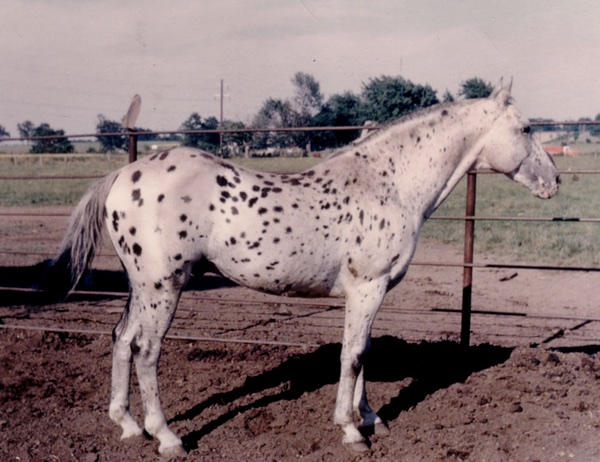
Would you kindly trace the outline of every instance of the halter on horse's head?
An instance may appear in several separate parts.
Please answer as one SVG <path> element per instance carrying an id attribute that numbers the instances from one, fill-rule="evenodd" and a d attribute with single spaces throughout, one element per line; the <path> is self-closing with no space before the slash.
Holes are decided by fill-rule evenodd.
<path id="1" fill-rule="evenodd" d="M 493 129 L 481 140 L 482 150 L 478 167 L 488 167 L 498 172 L 506 174 L 510 178 L 530 189 L 534 195 L 540 198 L 551 198 L 558 190 L 560 179 L 553 160 L 545 151 L 539 141 L 533 134 L 530 126 L 513 103 L 511 95 L 512 83 L 505 87 L 501 81 L 489 97 L 489 101 L 495 105 L 497 113 L 497 117 L 493 124 Z"/>

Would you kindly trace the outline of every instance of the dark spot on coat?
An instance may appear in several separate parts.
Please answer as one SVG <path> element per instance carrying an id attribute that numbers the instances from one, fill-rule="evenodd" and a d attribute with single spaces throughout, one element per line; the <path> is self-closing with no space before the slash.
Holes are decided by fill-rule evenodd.
<path id="1" fill-rule="evenodd" d="M 190 196 L 186 195 L 187 196 L 182 196 L 181 198 L 184 203 L 190 203 L 192 200 Z"/>
<path id="2" fill-rule="evenodd" d="M 172 166 L 168 167 L 167 172 L 171 172 L 175 170 L 176 170 L 176 166 L 174 165 L 170 165 Z"/>
<path id="3" fill-rule="evenodd" d="M 170 151 L 166 151 L 164 152 L 159 156 L 159 160 L 163 160 L 167 158 L 170 153 Z"/>
<path id="4" fill-rule="evenodd" d="M 132 249 L 133 253 L 137 256 L 140 256 L 142 252 L 142 248 L 139 244 L 135 243 L 134 243 L 132 247 Z"/>
<path id="5" fill-rule="evenodd" d="M 213 211 L 215 210 L 215 206 L 212 204 L 210 204 L 209 207 L 209 211 Z"/>
<path id="6" fill-rule="evenodd" d="M 133 339 L 130 344 L 130 349 L 133 355 L 138 355 L 141 350 L 140 346 L 137 343 L 135 339 Z"/>
<path id="7" fill-rule="evenodd" d="M 274 212 L 279 213 L 283 213 L 284 208 L 280 206 L 276 206 L 273 208 Z"/>
<path id="8" fill-rule="evenodd" d="M 187 232 L 185 231 L 180 231 L 178 234 L 180 239 L 185 239 L 187 236 Z"/>
<path id="9" fill-rule="evenodd" d="M 258 214 L 261 215 L 265 214 L 266 212 L 267 214 L 267 209 L 263 207 L 260 207 L 258 210 Z"/>
<path id="10" fill-rule="evenodd" d="M 141 197 L 141 191 L 140 189 L 136 189 L 132 191 L 132 201 L 139 201 Z"/>
<path id="11" fill-rule="evenodd" d="M 239 195 L 240 199 L 243 201 L 245 201 L 247 198 L 247 193 L 243 191 L 241 191 Z"/>
<path id="12" fill-rule="evenodd" d="M 113 219 L 112 223 L 114 231 L 118 231 L 118 227 L 119 217 L 118 213 L 115 210 L 112 215 Z"/>
<path id="13" fill-rule="evenodd" d="M 139 180 L 142 174 L 141 171 L 137 170 L 132 175 L 132 182 L 135 183 Z"/>
<path id="14" fill-rule="evenodd" d="M 252 208 L 254 204 L 258 201 L 258 198 L 256 197 L 251 198 L 248 202 L 248 207 L 251 208 Z"/>
<path id="15" fill-rule="evenodd" d="M 159 281 L 154 284 L 154 286 L 156 290 L 161 290 L 163 287 L 162 283 Z"/>
<path id="16" fill-rule="evenodd" d="M 157 199 L 159 201 L 157 202 L 162 202 L 165 196 L 163 195 L 165 194 L 160 194 Z"/>
<path id="17" fill-rule="evenodd" d="M 180 218 L 179 216 L 181 222 L 185 222 L 187 219 L 187 215 L 183 214 L 181 216 L 180 214 Z"/>
<path id="18" fill-rule="evenodd" d="M 237 208 L 236 207 L 232 207 L 231 209 L 231 213 L 234 215 L 238 215 L 239 212 Z"/>
<path id="19" fill-rule="evenodd" d="M 136 232 L 136 228 L 135 227 L 131 227 L 129 230 L 130 234 L 133 236 L 135 236 Z"/>
<path id="20" fill-rule="evenodd" d="M 228 181 L 224 176 L 218 175 L 216 178 L 217 184 L 222 187 L 223 187 L 227 186 L 228 182 Z"/>

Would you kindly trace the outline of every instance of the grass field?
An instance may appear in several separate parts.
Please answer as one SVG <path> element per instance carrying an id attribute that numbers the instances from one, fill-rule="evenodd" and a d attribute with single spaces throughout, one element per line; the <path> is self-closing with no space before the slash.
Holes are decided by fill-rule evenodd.
<path id="1" fill-rule="evenodd" d="M 476 226 L 475 252 L 512 257 L 520 262 L 586 266 L 600 266 L 600 223 L 554 222 L 520 222 L 477 221 Z M 556 161 L 563 174 L 563 181 L 559 195 L 548 202 L 536 199 L 524 188 L 499 175 L 479 175 L 477 182 L 477 216 L 539 217 L 579 217 L 600 218 L 600 175 L 569 173 L 584 170 L 600 170 L 600 157 L 591 149 L 588 154 L 577 157 L 557 157 Z M 0 206 L 34 206 L 75 204 L 93 179 L 43 179 L 11 180 L 6 177 L 41 176 L 75 176 L 102 175 L 125 164 L 127 160 L 125 155 L 86 157 L 69 156 L 67 160 L 61 155 L 55 157 L 27 158 L 0 157 L 3 178 L 0 182 Z M 242 159 L 235 161 L 249 167 L 264 171 L 295 172 L 309 168 L 322 159 L 306 158 L 268 158 L 264 159 Z M 464 221 L 430 220 L 423 229 L 423 235 L 444 242 L 462 244 L 464 232 Z M 433 216 L 464 215 L 465 203 L 465 183 L 463 180 Z"/>

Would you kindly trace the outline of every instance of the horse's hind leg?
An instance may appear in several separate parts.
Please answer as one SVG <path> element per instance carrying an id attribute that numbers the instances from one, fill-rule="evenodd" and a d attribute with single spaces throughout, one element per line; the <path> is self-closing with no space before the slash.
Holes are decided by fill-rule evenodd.
<path id="1" fill-rule="evenodd" d="M 123 318 L 116 330 L 113 366 L 113 389 L 111 397 L 110 414 L 112 419 L 123 427 L 123 438 L 136 433 L 132 423 L 137 427 L 128 412 L 129 398 L 129 380 L 132 357 L 135 363 L 145 414 L 144 429 L 160 441 L 159 451 L 162 455 L 173 456 L 186 456 L 181 440 L 169 429 L 160 403 L 157 370 L 162 348 L 162 341 L 172 321 L 179 298 L 180 292 L 188 275 L 181 275 L 182 280 L 175 282 L 171 280 L 165 281 L 164 285 L 152 283 L 151 287 L 146 286 L 141 290 L 142 285 L 133 283 L 128 315 Z"/>
<path id="2" fill-rule="evenodd" d="M 122 427 L 122 439 L 143 434 L 142 430 L 130 414 L 129 388 L 131 376 L 132 354 L 130 347 L 131 339 L 135 334 L 134 330 L 128 322 L 131 299 L 131 294 L 120 320 L 113 332 L 113 343 L 111 398 L 109 412 L 110 419 Z"/>

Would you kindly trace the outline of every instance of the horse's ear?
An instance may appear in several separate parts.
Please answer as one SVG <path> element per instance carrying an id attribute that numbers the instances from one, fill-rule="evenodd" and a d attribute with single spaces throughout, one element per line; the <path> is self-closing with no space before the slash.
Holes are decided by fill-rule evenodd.
<path id="1" fill-rule="evenodd" d="M 510 83 L 506 86 L 503 85 L 503 78 L 500 78 L 499 84 L 495 87 L 490 95 L 490 99 L 495 99 L 506 105 L 510 104 L 511 100 L 511 92 L 513 80 L 511 77 Z"/>

